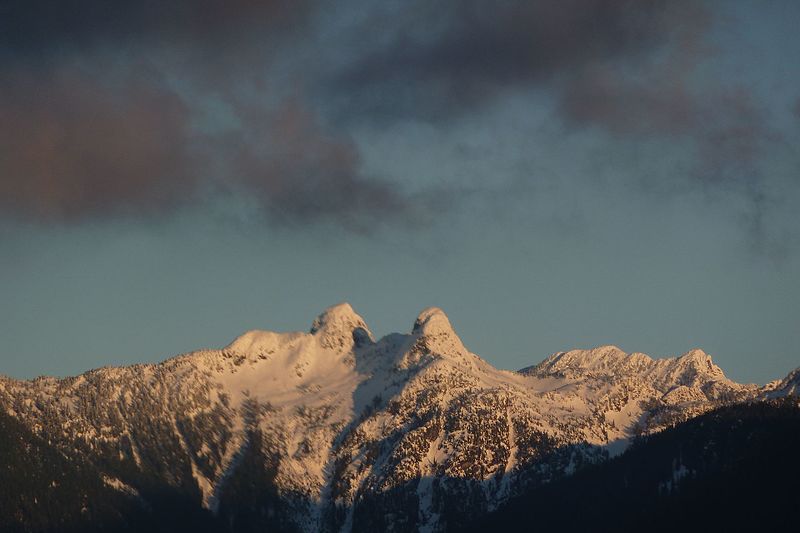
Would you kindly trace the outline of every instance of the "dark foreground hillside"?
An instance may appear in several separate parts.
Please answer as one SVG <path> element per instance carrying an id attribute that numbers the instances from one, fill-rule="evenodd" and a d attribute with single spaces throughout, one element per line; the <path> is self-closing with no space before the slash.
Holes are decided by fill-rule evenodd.
<path id="1" fill-rule="evenodd" d="M 777 531 L 797 531 L 800 525 L 797 513 L 800 503 L 800 399 L 791 397 L 775 401 L 729 406 L 696 418 L 636 443 L 627 453 L 607 463 L 586 469 L 571 477 L 527 492 L 476 523 L 473 531 L 671 531 Z"/>
<path id="2" fill-rule="evenodd" d="M 765 531 L 778 529 L 797 530 L 796 510 L 800 502 L 796 485 L 800 479 L 800 402 L 795 396 L 786 399 L 725 407 L 639 441 L 625 455 L 598 466 L 590 466 L 571 477 L 530 490 L 474 524 L 473 531 Z M 230 482 L 235 489 L 222 503 L 219 517 L 211 516 L 191 494 L 153 485 L 145 493 L 132 494 L 114 488 L 93 465 L 64 455 L 11 417 L 0 413 L 0 532 L 108 531 L 151 532 L 211 531 L 218 532 L 281 531 L 287 528 L 268 479 L 254 479 L 252 474 L 262 471 L 263 454 L 244 460 Z M 397 516 L 386 524 L 388 530 L 401 529 L 407 521 Z"/>
<path id="3" fill-rule="evenodd" d="M 139 532 L 216 531 L 209 513 L 194 502 L 166 488 L 156 487 L 145 498 L 112 488 L 93 465 L 77 457 L 68 457 L 47 442 L 31 433 L 22 423 L 0 411 L 0 529 L 3 533 L 22 532 Z"/>

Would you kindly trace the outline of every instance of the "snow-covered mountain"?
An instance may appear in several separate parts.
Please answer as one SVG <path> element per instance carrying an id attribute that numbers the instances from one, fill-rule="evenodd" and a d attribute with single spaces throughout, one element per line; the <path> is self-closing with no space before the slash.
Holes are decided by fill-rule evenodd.
<path id="1" fill-rule="evenodd" d="M 246 332 L 222 350 L 197 351 L 158 364 L 98 369 L 67 379 L 41 378 L 27 382 L 0 377 L 0 408 L 58 449 L 96 465 L 111 488 L 144 500 L 165 488 L 185 495 L 232 522 L 243 512 L 244 492 L 257 478 L 263 525 L 306 531 L 440 530 L 456 527 L 494 508 L 525 488 L 544 483 L 623 451 L 632 437 L 662 429 L 725 404 L 797 392 L 797 373 L 764 387 L 734 383 L 699 349 L 673 359 L 653 359 L 641 353 L 628 354 L 613 346 L 559 353 L 518 372 L 499 370 L 466 349 L 441 309 L 427 308 L 416 319 L 410 332 L 375 340 L 364 320 L 346 303 L 329 308 L 314 321 L 309 333 Z"/>
<path id="2" fill-rule="evenodd" d="M 797 368 L 789 373 L 784 379 L 774 381 L 766 385 L 764 388 L 765 395 L 770 398 L 778 398 L 793 395 L 800 395 L 800 368 Z"/>

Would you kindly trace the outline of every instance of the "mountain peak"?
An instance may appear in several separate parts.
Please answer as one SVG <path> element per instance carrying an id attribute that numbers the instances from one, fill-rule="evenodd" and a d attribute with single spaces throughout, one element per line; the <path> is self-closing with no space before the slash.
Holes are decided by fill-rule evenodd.
<path id="1" fill-rule="evenodd" d="M 428 307 L 421 312 L 416 319 L 411 333 L 423 335 L 430 335 L 454 333 L 452 326 L 447 316 L 442 309 L 435 307 Z"/>
<path id="2" fill-rule="evenodd" d="M 356 313 L 348 303 L 344 302 L 325 309 L 313 322 L 310 330 L 311 334 L 319 336 L 323 345 L 327 347 L 348 347 L 372 341 L 372 334 L 362 317 Z"/>
<path id="3" fill-rule="evenodd" d="M 677 358 L 677 364 L 684 366 L 688 366 L 694 369 L 699 373 L 704 374 L 712 373 L 713 374 L 722 374 L 722 370 L 714 364 L 711 357 L 704 350 L 695 348 L 689 351 Z"/>
<path id="4" fill-rule="evenodd" d="M 798 368 L 792 371 L 782 380 L 778 380 L 766 386 L 771 388 L 767 392 L 767 397 L 779 397 L 791 395 L 800 395 L 800 366 Z"/>
<path id="5" fill-rule="evenodd" d="M 615 345 L 605 345 L 587 350 L 573 350 L 566 352 L 559 352 L 552 355 L 536 366 L 523 369 L 525 373 L 574 375 L 587 372 L 614 373 L 620 369 L 629 366 L 636 366 L 647 363 L 651 359 L 643 354 L 628 354 Z"/>
<path id="6" fill-rule="evenodd" d="M 695 348 L 688 351 L 680 357 L 687 360 L 693 360 L 703 362 L 705 362 L 711 359 L 709 355 L 703 350 L 698 348 Z"/>
<path id="7" fill-rule="evenodd" d="M 364 323 L 363 318 L 357 314 L 349 303 L 345 302 L 328 307 L 316 317 L 311 326 L 310 333 L 315 333 L 320 330 L 331 325 L 338 324 L 358 322 Z"/>

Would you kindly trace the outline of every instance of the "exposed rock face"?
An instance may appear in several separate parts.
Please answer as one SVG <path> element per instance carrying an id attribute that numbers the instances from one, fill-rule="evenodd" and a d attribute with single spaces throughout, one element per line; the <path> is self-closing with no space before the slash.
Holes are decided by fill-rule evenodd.
<path id="1" fill-rule="evenodd" d="M 263 526 L 310 531 L 438 530 L 459 526 L 533 484 L 543 483 L 619 452 L 633 435 L 657 430 L 726 403 L 797 390 L 796 378 L 763 388 L 731 382 L 703 351 L 694 350 L 678 358 L 655 360 L 643 354 L 628 354 L 612 346 L 554 354 L 538 365 L 516 372 L 498 370 L 465 348 L 443 311 L 429 307 L 418 316 L 410 334 L 391 334 L 375 342 L 364 320 L 346 303 L 329 308 L 314 321 L 309 333 L 247 332 L 224 349 L 195 352 L 159 364 L 95 370 L 74 378 L 23 381 L 0 378 L 0 408 L 66 452 L 81 454 L 112 478 L 146 498 L 152 487 L 169 486 L 223 516 L 237 516 L 245 478 L 256 477 L 266 500 Z"/>

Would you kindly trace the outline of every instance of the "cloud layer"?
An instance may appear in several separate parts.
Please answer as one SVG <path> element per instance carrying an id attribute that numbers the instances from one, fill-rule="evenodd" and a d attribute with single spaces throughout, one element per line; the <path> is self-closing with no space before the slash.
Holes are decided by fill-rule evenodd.
<path id="1" fill-rule="evenodd" d="M 51 221 L 80 219 L 84 217 L 141 211 L 152 212 L 170 208 L 185 200 L 185 195 L 194 189 L 196 169 L 192 168 L 188 142 L 190 134 L 188 109 L 177 95 L 165 89 L 157 74 L 149 71 L 135 71 L 115 82 L 101 82 L 97 72 L 86 71 L 78 66 L 60 66 L 44 71 L 4 71 L 0 76 L 0 166 L 0 207 L 14 213 Z"/>
<path id="2" fill-rule="evenodd" d="M 762 168 L 771 144 L 782 139 L 753 88 L 702 75 L 700 67 L 715 56 L 707 38 L 716 18 L 713 4 L 677 0 L 568 0 L 561 2 L 412 1 L 374 3 L 354 0 L 336 6 L 310 1 L 269 1 L 83 2 L 76 8 L 55 0 L 2 1 L 0 12 L 0 209 L 13 216 L 45 221 L 77 221 L 116 215 L 148 216 L 192 205 L 222 191 L 251 198 L 269 222 L 294 225 L 330 221 L 361 232 L 381 222 L 406 223 L 418 219 L 419 190 L 366 169 L 361 145 L 353 134 L 361 124 L 381 130 L 411 120 L 457 134 L 459 122 L 513 95 L 541 95 L 568 136 L 579 132 L 607 138 L 611 150 L 616 142 L 660 142 L 688 148 L 692 163 L 675 175 L 676 187 L 650 182 L 649 173 L 639 172 L 644 188 L 697 190 L 712 196 L 734 193 L 749 201 L 755 218 L 768 202 L 769 178 Z"/>
<path id="3" fill-rule="evenodd" d="M 374 40 L 340 75 L 339 81 L 347 92 L 357 92 L 359 100 L 366 100 L 374 113 L 399 114 L 418 113 L 430 118 L 467 111 L 475 105 L 521 86 L 546 85 L 565 75 L 572 75 L 595 64 L 613 61 L 632 66 L 645 62 L 658 47 L 666 45 L 679 31 L 699 31 L 703 18 L 691 22 L 689 30 L 680 27 L 690 15 L 688 3 L 653 0 L 609 2 L 604 0 L 569 0 L 562 2 L 508 2 L 492 3 L 469 0 L 460 2 L 414 2 L 375 13 L 366 26 Z"/>
<path id="4" fill-rule="evenodd" d="M 407 206 L 398 188 L 361 175 L 359 152 L 348 135 L 325 127 L 313 109 L 297 98 L 274 101 L 266 86 L 271 59 L 303 27 L 310 12 L 306 2 L 162 2 L 82 3 L 78 10 L 59 2 L 43 1 L 4 4 L 0 46 L 0 121 L 0 208 L 13 215 L 48 221 L 77 221 L 111 215 L 147 215 L 171 210 L 197 201 L 202 191 L 234 191 L 256 200 L 269 220 L 292 223 L 331 219 L 352 228 L 361 227 L 376 218 L 402 217 Z M 232 124 L 197 126 L 213 106 L 228 108 Z"/>

